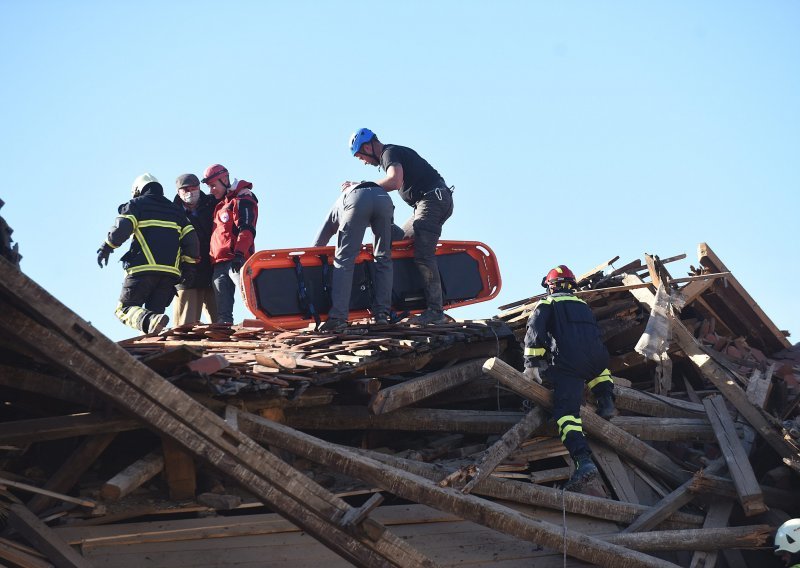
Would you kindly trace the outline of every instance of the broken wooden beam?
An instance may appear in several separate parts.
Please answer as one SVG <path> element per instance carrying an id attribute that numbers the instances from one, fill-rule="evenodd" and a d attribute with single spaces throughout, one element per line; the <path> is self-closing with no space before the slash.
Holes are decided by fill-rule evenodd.
<path id="1" fill-rule="evenodd" d="M 285 413 L 286 425 L 303 430 L 390 430 L 413 431 L 432 431 L 471 434 L 502 434 L 517 423 L 524 414 L 519 412 L 417 408 L 402 408 L 388 414 L 373 415 L 364 406 L 343 406 L 331 405 L 326 407 L 287 409 Z"/>
<path id="2" fill-rule="evenodd" d="M 481 368 L 483 359 L 473 359 L 404 382 L 381 390 L 373 397 L 369 404 L 370 411 L 374 414 L 384 414 L 419 402 L 439 393 L 462 385 L 482 375 Z"/>
<path id="3" fill-rule="evenodd" d="M 708 416 L 737 492 L 738 498 L 746 516 L 753 516 L 767 511 L 768 509 L 764 502 L 764 498 L 748 457 L 739 439 L 736 428 L 721 396 L 717 395 L 703 399 Z"/>
<path id="4" fill-rule="evenodd" d="M 653 441 L 682 441 L 713 442 L 717 439 L 707 418 L 660 418 L 633 416 L 618 416 L 611 419 L 611 423 L 621 428 L 630 434 L 642 440 Z"/>
<path id="5" fill-rule="evenodd" d="M 164 467 L 164 458 L 162 453 L 158 451 L 154 451 L 131 464 L 109 480 L 102 487 L 100 493 L 101 497 L 107 501 L 116 501 L 129 494 L 160 473 Z"/>
<path id="6" fill-rule="evenodd" d="M 546 422 L 547 416 L 543 409 L 537 407 L 529 412 L 522 420 L 508 431 L 494 444 L 488 449 L 478 462 L 474 464 L 475 472 L 461 490 L 464 494 L 468 494 L 483 479 L 490 475 L 499 464 L 526 439 L 536 430 Z"/>
<path id="7" fill-rule="evenodd" d="M 110 418 L 97 413 L 82 414 L 23 420 L 0 423 L 0 444 L 7 445 L 22 445 L 45 441 L 131 430 L 142 428 L 142 424 L 139 420 L 119 417 Z"/>
<path id="8" fill-rule="evenodd" d="M 746 526 L 658 531 L 610 535 L 606 537 L 600 537 L 610 542 L 636 550 L 653 552 L 660 551 L 698 550 L 715 551 L 736 548 L 757 548 L 765 546 L 775 530 L 769 525 Z"/>

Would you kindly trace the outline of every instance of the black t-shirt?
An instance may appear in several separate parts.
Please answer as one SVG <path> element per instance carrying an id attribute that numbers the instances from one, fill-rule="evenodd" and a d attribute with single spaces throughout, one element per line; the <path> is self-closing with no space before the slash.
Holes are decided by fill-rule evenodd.
<path id="1" fill-rule="evenodd" d="M 397 145 L 387 144 L 382 152 L 380 162 L 382 167 L 386 172 L 392 164 L 400 164 L 403 169 L 403 185 L 398 191 L 402 199 L 407 203 L 412 206 L 420 200 L 423 194 L 440 187 L 445 188 L 446 184 L 438 172 L 425 160 L 416 153 L 413 149 Z"/>

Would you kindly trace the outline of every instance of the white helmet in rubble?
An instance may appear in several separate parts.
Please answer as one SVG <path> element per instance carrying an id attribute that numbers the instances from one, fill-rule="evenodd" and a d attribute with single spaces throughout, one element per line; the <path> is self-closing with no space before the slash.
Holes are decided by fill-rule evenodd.
<path id="1" fill-rule="evenodd" d="M 141 194 L 144 187 L 150 183 L 159 183 L 156 177 L 149 173 L 144 173 L 135 179 L 132 185 L 131 192 L 133 198 L 137 197 Z"/>
<path id="2" fill-rule="evenodd" d="M 787 521 L 780 526 L 776 533 L 774 541 L 775 551 L 775 555 L 781 555 L 785 553 L 795 554 L 800 553 L 800 519 L 796 518 Z"/>

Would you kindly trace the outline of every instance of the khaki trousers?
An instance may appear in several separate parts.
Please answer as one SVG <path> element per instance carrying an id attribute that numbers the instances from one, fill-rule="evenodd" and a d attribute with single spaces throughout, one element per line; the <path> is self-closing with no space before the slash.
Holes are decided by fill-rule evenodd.
<path id="1" fill-rule="evenodd" d="M 195 288 L 191 289 L 177 290 L 177 297 L 174 303 L 173 318 L 173 326 L 188 324 L 201 321 L 201 317 L 204 310 L 208 319 L 208 323 L 213 323 L 217 317 L 217 308 L 213 288 L 209 287 L 205 288 Z"/>

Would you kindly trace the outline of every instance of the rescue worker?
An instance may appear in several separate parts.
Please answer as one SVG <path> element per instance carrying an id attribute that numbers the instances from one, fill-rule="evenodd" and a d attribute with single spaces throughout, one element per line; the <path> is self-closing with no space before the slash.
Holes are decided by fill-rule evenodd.
<path id="1" fill-rule="evenodd" d="M 228 170 L 220 164 L 214 164 L 205 169 L 203 181 L 208 186 L 210 192 L 218 202 L 214 210 L 213 227 L 210 244 L 210 256 L 212 267 L 212 282 L 218 311 L 215 323 L 233 323 L 233 311 L 234 299 L 239 273 L 245 261 L 255 252 L 254 243 L 258 213 L 258 201 L 251 191 L 253 184 L 244 180 L 231 179 Z"/>
<path id="2" fill-rule="evenodd" d="M 774 540 L 775 554 L 780 556 L 786 567 L 795 568 L 800 568 L 800 519 L 796 518 L 787 521 L 782 524 L 777 531 Z"/>
<path id="3" fill-rule="evenodd" d="M 536 304 L 528 320 L 524 344 L 525 376 L 540 383 L 542 375 L 554 385 L 553 416 L 558 426 L 560 437 L 575 464 L 575 471 L 565 486 L 567 490 L 579 490 L 583 484 L 597 475 L 597 469 L 591 458 L 591 452 L 583 433 L 580 409 L 583 398 L 584 386 L 587 381 L 597 402 L 599 415 L 607 419 L 615 414 L 613 399 L 613 380 L 608 369 L 609 355 L 602 341 L 599 328 L 589 306 L 574 295 L 575 277 L 568 267 L 561 265 L 549 271 L 542 281 L 542 285 L 548 289 L 548 296 Z"/>
<path id="4" fill-rule="evenodd" d="M 314 241 L 314 246 L 326 246 L 333 235 L 337 234 L 332 281 L 331 305 L 327 319 L 318 329 L 322 332 L 336 332 L 346 328 L 348 316 L 355 260 L 360 251 L 366 228 L 370 227 L 373 234 L 374 277 L 373 281 L 375 293 L 373 311 L 375 324 L 389 324 L 393 278 L 391 251 L 391 240 L 394 206 L 391 198 L 385 190 L 374 182 L 363 182 L 343 189 Z"/>
<path id="5" fill-rule="evenodd" d="M 177 297 L 174 303 L 173 316 L 174 325 L 182 325 L 200 321 L 204 309 L 209 319 L 209 323 L 217 320 L 216 300 L 211 282 L 212 270 L 210 255 L 210 243 L 213 226 L 214 210 L 218 200 L 200 190 L 200 181 L 196 175 L 190 173 L 180 175 L 176 180 L 176 195 L 173 202 L 182 208 L 186 216 L 194 227 L 199 241 L 199 262 L 196 266 L 196 272 L 177 286 Z"/>
<path id="6" fill-rule="evenodd" d="M 175 286 L 181 279 L 190 277 L 198 260 L 199 250 L 197 235 L 181 209 L 164 197 L 163 188 L 156 178 L 149 173 L 145 173 L 135 179 L 132 185 L 132 199 L 118 208 L 118 216 L 105 241 L 97 252 L 97 261 L 101 268 L 108 263 L 109 255 L 132 235 L 134 239 L 127 253 L 121 258 L 127 273 L 115 315 L 126 325 L 148 334 L 157 334 L 167 325 L 169 318 L 163 313 L 175 295 Z"/>
<path id="7" fill-rule="evenodd" d="M 435 253 L 443 225 L 453 212 L 452 188 L 448 187 L 440 174 L 411 148 L 390 144 L 383 144 L 371 130 L 363 127 L 350 137 L 350 148 L 352 155 L 369 165 L 382 167 L 387 176 L 375 182 L 386 191 L 397 190 L 403 200 L 414 208 L 414 212 L 402 228 L 394 226 L 392 240 L 412 239 L 414 243 L 414 259 L 423 280 L 426 305 L 426 310 L 409 322 L 422 325 L 443 323 L 449 320 L 443 311 L 443 298 L 441 281 Z M 342 186 L 356 185 L 356 182 L 346 182 Z"/>

